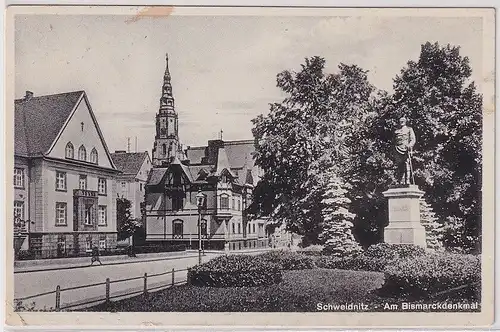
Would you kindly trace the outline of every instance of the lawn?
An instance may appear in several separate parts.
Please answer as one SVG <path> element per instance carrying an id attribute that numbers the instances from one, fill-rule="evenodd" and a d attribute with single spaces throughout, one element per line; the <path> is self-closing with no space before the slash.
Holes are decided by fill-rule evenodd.
<path id="1" fill-rule="evenodd" d="M 375 272 L 321 269 L 310 269 L 297 271 L 284 271 L 284 277 L 282 282 L 271 286 L 231 288 L 198 287 L 187 285 L 183 285 L 152 293 L 145 299 L 141 296 L 115 302 L 107 306 L 103 304 L 87 309 L 91 311 L 148 312 L 197 312 L 201 311 L 214 312 L 243 312 L 247 311 L 262 312 L 307 312 L 316 311 L 318 303 L 329 304 L 347 304 L 383 302 L 372 292 L 384 283 L 384 273 Z M 374 310 L 375 306 L 370 306 L 370 310 Z"/>

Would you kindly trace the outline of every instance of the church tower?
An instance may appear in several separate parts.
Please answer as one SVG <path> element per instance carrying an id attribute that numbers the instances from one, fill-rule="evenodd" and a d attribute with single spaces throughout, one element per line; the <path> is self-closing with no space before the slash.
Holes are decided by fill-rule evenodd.
<path id="1" fill-rule="evenodd" d="M 153 159 L 153 165 L 160 166 L 166 162 L 171 162 L 176 155 L 182 160 L 183 151 L 179 142 L 178 129 L 178 115 L 175 110 L 173 94 L 172 91 L 171 78 L 168 65 L 168 53 L 166 56 L 166 66 L 162 90 L 162 95 L 160 99 L 160 107 L 158 112 L 156 115 L 156 132 L 154 145 L 152 153 Z"/>

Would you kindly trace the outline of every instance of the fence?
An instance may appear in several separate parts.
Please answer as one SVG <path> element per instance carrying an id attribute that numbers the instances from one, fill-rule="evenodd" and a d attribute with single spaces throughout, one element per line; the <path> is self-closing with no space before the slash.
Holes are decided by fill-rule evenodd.
<path id="1" fill-rule="evenodd" d="M 20 302 L 50 295 L 54 295 L 54 310 L 59 311 L 74 308 L 83 308 L 88 307 L 92 304 L 104 303 L 109 304 L 114 299 L 125 298 L 141 294 L 146 298 L 149 292 L 167 288 L 186 283 L 188 277 L 176 280 L 176 275 L 182 272 L 187 272 L 189 268 L 176 270 L 173 268 L 170 270 L 162 273 L 150 274 L 146 273 L 142 276 L 127 278 L 116 280 L 111 280 L 108 278 L 103 282 L 96 283 L 79 286 L 63 288 L 57 285 L 55 290 L 24 297 L 14 299 L 15 304 Z M 102 291 L 104 295 L 99 296 L 92 298 L 86 298 L 79 301 L 74 301 L 70 303 L 63 304 L 61 300 L 63 298 L 62 293 L 76 290 L 94 288 L 96 287 L 103 287 Z M 120 291 L 113 293 L 111 285 L 143 279 L 142 287 Z M 168 275 L 172 275 L 168 282 L 150 283 L 151 278 Z"/>

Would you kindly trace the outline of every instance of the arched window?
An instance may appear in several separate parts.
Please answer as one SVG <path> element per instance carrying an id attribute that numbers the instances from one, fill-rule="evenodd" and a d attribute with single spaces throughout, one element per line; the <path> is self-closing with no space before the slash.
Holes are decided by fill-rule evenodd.
<path id="1" fill-rule="evenodd" d="M 183 221 L 179 219 L 175 219 L 177 220 L 173 220 L 173 238 L 183 238 Z"/>
<path id="2" fill-rule="evenodd" d="M 93 163 L 97 164 L 98 162 L 98 154 L 96 149 L 94 148 L 93 148 L 90 154 L 90 162 Z"/>
<path id="3" fill-rule="evenodd" d="M 162 147 L 162 154 L 164 157 L 167 153 L 167 149 L 166 144 L 163 144 Z"/>
<path id="4" fill-rule="evenodd" d="M 81 160 L 86 161 L 86 150 L 84 146 L 82 144 L 79 148 L 78 155 L 78 159 Z"/>
<path id="5" fill-rule="evenodd" d="M 68 142 L 66 146 L 65 153 L 65 157 L 71 159 L 75 158 L 74 157 L 74 147 L 72 143 L 70 142 Z"/>

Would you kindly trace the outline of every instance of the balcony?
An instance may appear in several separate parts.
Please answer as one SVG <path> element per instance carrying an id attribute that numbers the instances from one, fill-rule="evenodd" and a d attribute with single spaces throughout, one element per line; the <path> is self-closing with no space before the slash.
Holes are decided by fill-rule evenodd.
<path id="1" fill-rule="evenodd" d="M 73 196 L 76 197 L 84 197 L 97 198 L 99 192 L 95 191 L 80 189 L 74 189 L 73 192 Z"/>

